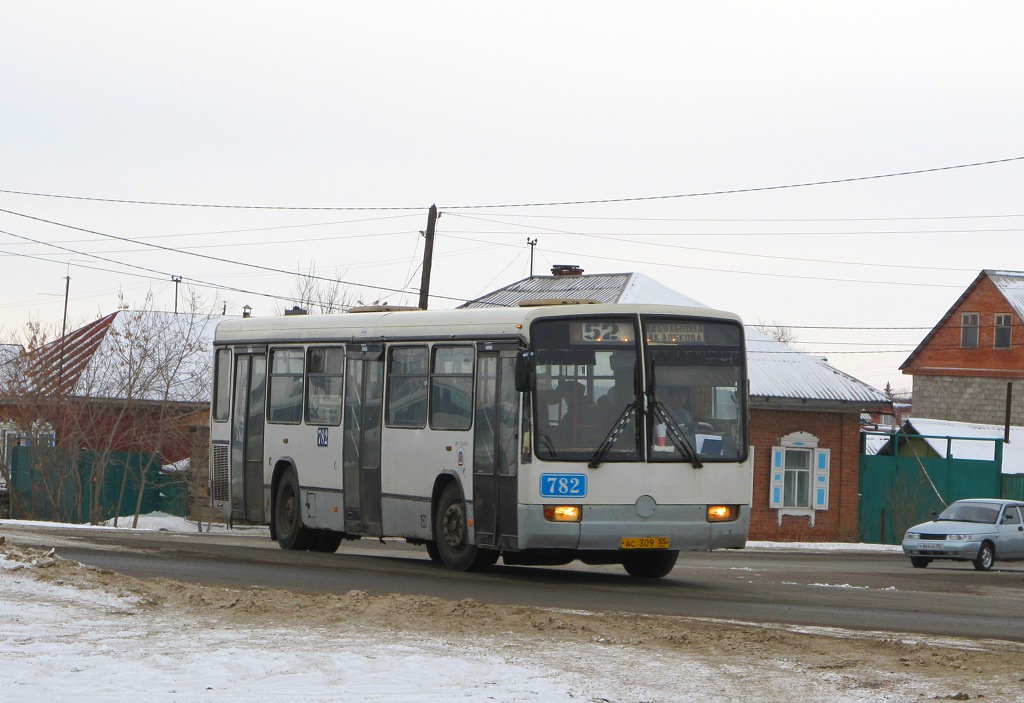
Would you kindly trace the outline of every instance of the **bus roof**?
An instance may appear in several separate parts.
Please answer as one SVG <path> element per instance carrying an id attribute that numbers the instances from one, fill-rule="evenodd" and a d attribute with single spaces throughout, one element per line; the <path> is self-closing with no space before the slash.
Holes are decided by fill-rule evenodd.
<path id="1" fill-rule="evenodd" d="M 236 344 L 274 342 L 334 341 L 371 343 L 394 337 L 405 337 L 439 339 L 456 338 L 511 338 L 528 336 L 529 325 L 535 319 L 545 317 L 619 315 L 627 313 L 667 314 L 730 320 L 740 323 L 740 318 L 734 314 L 705 308 L 652 305 L 599 304 L 595 305 L 558 305 L 535 307 L 504 307 L 500 308 L 346 313 L 333 315 L 295 315 L 225 320 L 217 326 L 214 344 Z"/>

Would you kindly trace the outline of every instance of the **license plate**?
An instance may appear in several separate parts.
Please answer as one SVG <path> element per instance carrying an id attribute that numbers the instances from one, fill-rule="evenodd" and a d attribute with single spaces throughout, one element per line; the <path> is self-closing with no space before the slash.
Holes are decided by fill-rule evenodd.
<path id="1" fill-rule="evenodd" d="M 621 538 L 620 549 L 668 549 L 670 545 L 670 539 L 667 537 L 631 537 L 629 538 Z"/>
<path id="2" fill-rule="evenodd" d="M 943 548 L 942 544 L 936 543 L 921 543 L 919 548 L 929 550 L 938 550 Z"/>

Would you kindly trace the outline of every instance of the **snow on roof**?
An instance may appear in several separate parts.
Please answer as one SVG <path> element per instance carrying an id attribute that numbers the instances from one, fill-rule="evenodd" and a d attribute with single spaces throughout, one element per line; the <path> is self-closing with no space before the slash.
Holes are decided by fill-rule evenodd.
<path id="1" fill-rule="evenodd" d="M 0 365 L 17 357 L 24 352 L 24 347 L 17 344 L 0 344 Z"/>
<path id="2" fill-rule="evenodd" d="M 1009 271 L 986 270 L 985 272 L 1019 317 L 1024 318 L 1024 273 Z"/>
<path id="3" fill-rule="evenodd" d="M 746 330 L 748 346 L 748 368 L 751 387 L 749 392 L 754 397 L 853 403 L 865 406 L 889 405 L 889 400 L 882 392 L 830 366 L 823 357 L 812 356 L 772 339 L 749 325 Z M 545 297 L 556 298 L 593 298 L 605 303 L 657 303 L 710 309 L 708 305 L 668 287 L 648 276 L 637 273 L 537 276 L 522 280 L 469 302 L 461 307 L 513 306 L 526 299 Z"/>
<path id="4" fill-rule="evenodd" d="M 807 354 L 775 340 L 753 327 L 747 326 L 746 331 L 748 351 L 748 371 L 750 379 L 750 395 L 755 397 L 851 402 L 868 406 L 889 405 L 889 401 L 883 392 L 829 365 L 824 357 Z"/>
<path id="5" fill-rule="evenodd" d="M 916 433 L 923 436 L 929 447 L 939 455 L 945 457 L 948 443 L 951 456 L 959 459 L 980 460 L 994 460 L 995 442 L 978 440 L 1004 439 L 1004 426 L 923 418 L 914 418 L 905 424 Z M 1010 426 L 1010 442 L 1003 445 L 1003 461 L 1002 474 L 1024 474 L 1024 426 Z"/>

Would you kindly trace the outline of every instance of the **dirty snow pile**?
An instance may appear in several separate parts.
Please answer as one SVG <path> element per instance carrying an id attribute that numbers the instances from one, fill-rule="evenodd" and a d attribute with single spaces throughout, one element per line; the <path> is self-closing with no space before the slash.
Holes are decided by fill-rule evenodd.
<path id="1" fill-rule="evenodd" d="M 395 701 L 399 702 L 514 701 L 633 703 L 661 701 L 897 701 L 983 697 L 987 703 L 1020 700 L 1011 679 L 983 675 L 984 687 L 969 682 L 977 664 L 992 653 L 971 645 L 961 650 L 881 639 L 868 641 L 839 636 L 817 637 L 785 630 L 694 620 L 546 610 L 407 596 L 370 596 L 363 592 L 314 596 L 279 591 L 200 586 L 165 580 L 140 580 L 61 559 L 58 552 L 18 546 L 9 537 L 0 547 L 0 701 L 93 701 L 118 697 L 151 701 Z M 1020 648 L 1000 655 L 1020 658 Z"/>

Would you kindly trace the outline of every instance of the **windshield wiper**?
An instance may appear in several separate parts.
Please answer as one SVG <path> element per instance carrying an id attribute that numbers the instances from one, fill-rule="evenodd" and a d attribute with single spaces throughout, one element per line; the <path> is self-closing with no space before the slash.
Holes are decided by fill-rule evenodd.
<path id="1" fill-rule="evenodd" d="M 683 456 L 689 456 L 694 469 L 698 469 L 703 467 L 696 450 L 667 408 L 656 398 L 652 398 L 651 405 L 656 420 L 665 424 L 668 436 Z"/>
<path id="2" fill-rule="evenodd" d="M 637 410 L 637 401 L 628 403 L 601 443 L 588 464 L 588 468 L 594 469 L 599 468 L 601 464 L 621 435 L 629 421 L 635 414 Z"/>

